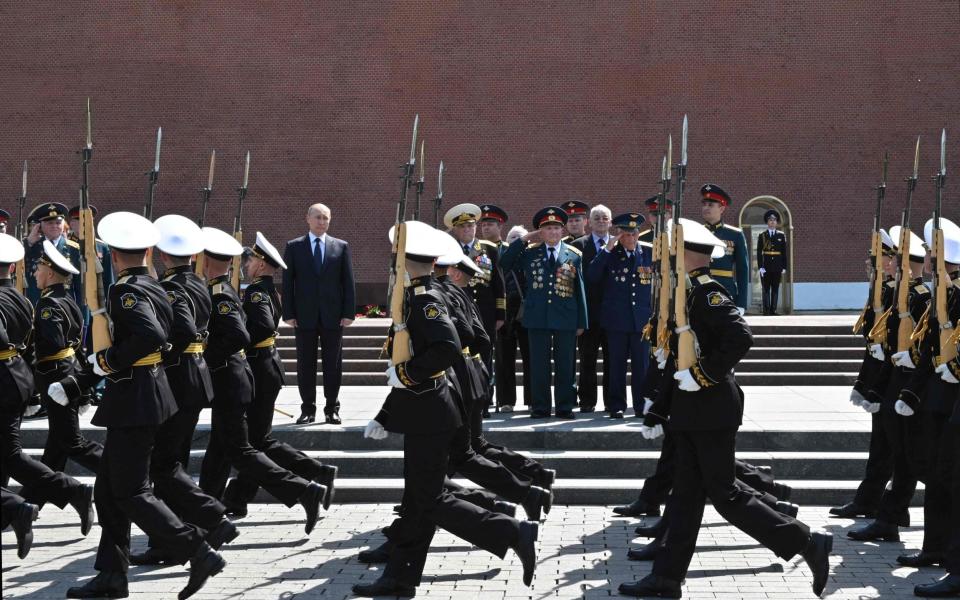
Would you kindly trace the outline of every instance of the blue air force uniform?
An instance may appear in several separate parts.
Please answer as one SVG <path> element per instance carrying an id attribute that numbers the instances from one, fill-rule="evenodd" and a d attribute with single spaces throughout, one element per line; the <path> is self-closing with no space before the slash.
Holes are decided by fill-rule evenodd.
<path id="1" fill-rule="evenodd" d="M 613 417 L 618 410 L 621 414 L 626 408 L 626 387 L 627 359 L 630 359 L 632 377 L 631 386 L 634 408 L 639 414 L 643 408 L 643 389 L 648 361 L 649 345 L 644 339 L 642 332 L 651 314 L 652 249 L 639 245 L 629 253 L 624 246 L 618 244 L 612 251 L 601 250 L 588 267 L 587 281 L 590 286 L 602 288 L 602 300 L 599 312 L 599 323 L 593 323 L 605 331 L 610 354 L 609 391 L 608 410 Z M 625 221 L 618 217 L 614 221 L 614 225 L 624 229 L 634 229 L 645 220 L 641 216 L 632 212 Z"/>
<path id="2" fill-rule="evenodd" d="M 32 245 L 24 239 L 25 255 L 24 261 L 25 271 L 25 293 L 35 307 L 40 299 L 41 292 L 36 282 L 36 270 L 43 256 L 43 236 L 40 240 Z M 28 216 L 28 223 L 32 224 L 47 220 L 58 219 L 63 220 L 68 212 L 65 205 L 53 202 L 40 205 L 34 208 Z M 79 244 L 65 235 L 61 235 L 58 239 L 51 241 L 60 254 L 67 258 L 73 266 L 79 270 L 80 266 L 81 250 Z M 80 275 L 73 275 L 69 293 L 77 303 L 81 303 L 82 297 L 82 289 Z"/>
<path id="3" fill-rule="evenodd" d="M 542 243 L 527 245 L 521 238 L 509 245 L 501 259 L 501 266 L 506 272 L 516 267 L 521 270 L 526 280 L 522 324 L 528 331 L 531 371 L 524 376 L 531 377 L 532 417 L 550 416 L 551 347 L 556 368 L 555 389 L 557 416 L 573 418 L 572 410 L 576 402 L 576 389 L 574 368 L 577 330 L 587 328 L 587 312 L 581 255 L 579 251 L 562 241 L 554 248 Z M 548 207 L 538 212 L 534 219 L 534 227 L 538 228 L 549 225 L 564 225 L 567 215 L 558 207 Z"/>
<path id="4" fill-rule="evenodd" d="M 715 224 L 705 223 L 706 228 L 718 238 L 725 243 L 724 256 L 711 260 L 710 267 L 710 274 L 713 279 L 724 286 L 734 301 L 735 305 L 745 311 L 748 303 L 749 285 L 749 259 L 746 243 L 742 229 L 726 224 L 722 220 Z M 701 189 L 702 198 L 704 202 L 716 202 L 728 207 L 731 203 L 730 195 L 714 184 L 706 184 Z"/>

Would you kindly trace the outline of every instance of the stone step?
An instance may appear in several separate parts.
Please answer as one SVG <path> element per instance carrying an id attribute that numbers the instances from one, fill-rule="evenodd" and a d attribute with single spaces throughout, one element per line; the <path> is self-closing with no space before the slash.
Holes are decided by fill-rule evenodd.
<path id="1" fill-rule="evenodd" d="M 751 359 L 776 360 L 815 359 L 826 361 L 839 359 L 856 360 L 858 364 L 862 361 L 865 351 L 862 345 L 854 347 L 779 347 L 756 346 L 752 347 L 745 358 Z"/>
<path id="2" fill-rule="evenodd" d="M 797 334 L 788 336 L 759 334 L 754 336 L 753 348 L 764 347 L 825 347 L 866 348 L 862 336 L 846 335 Z"/>

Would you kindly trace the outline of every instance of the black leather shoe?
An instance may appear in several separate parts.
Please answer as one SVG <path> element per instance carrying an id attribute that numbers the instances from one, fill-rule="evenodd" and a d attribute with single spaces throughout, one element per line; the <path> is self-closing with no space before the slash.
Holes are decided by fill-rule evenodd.
<path id="1" fill-rule="evenodd" d="M 239 532 L 237 528 L 230 520 L 223 518 L 217 526 L 208 531 L 204 539 L 214 550 L 219 550 L 225 544 L 234 540 L 239 536 Z"/>
<path id="2" fill-rule="evenodd" d="M 840 518 L 856 518 L 861 517 L 872 518 L 876 515 L 876 510 L 859 505 L 853 502 L 851 502 L 842 506 L 829 509 L 829 515 Z"/>
<path id="3" fill-rule="evenodd" d="M 637 582 L 620 584 L 618 590 L 620 594 L 638 597 L 682 598 L 680 582 L 665 578 L 656 576 L 651 573 Z"/>
<path id="4" fill-rule="evenodd" d="M 875 519 L 873 522 L 861 528 L 851 530 L 847 532 L 847 537 L 854 540 L 863 541 L 881 541 L 896 542 L 900 541 L 899 531 L 897 525 L 886 523 Z"/>
<path id="5" fill-rule="evenodd" d="M 948 574 L 936 583 L 933 583 L 914 586 L 914 595 L 922 597 L 953 597 L 960 596 L 960 574 Z"/>
<path id="6" fill-rule="evenodd" d="M 361 551 L 358 555 L 358 561 L 367 564 L 382 564 L 388 562 L 393 546 L 391 542 L 388 540 L 376 548 Z"/>
<path id="7" fill-rule="evenodd" d="M 557 418 L 568 420 L 572 420 L 576 419 L 576 414 L 571 410 L 566 411 L 558 411 L 556 414 Z"/>
<path id="8" fill-rule="evenodd" d="M 144 552 L 136 554 L 130 554 L 129 560 L 132 565 L 139 566 L 146 566 L 171 565 L 179 562 L 161 550 L 153 547 L 148 547 Z"/>
<path id="9" fill-rule="evenodd" d="M 776 504 L 775 510 L 780 513 L 784 515 L 788 516 L 792 518 L 796 518 L 799 510 L 799 506 L 788 502 L 778 501 Z"/>
<path id="10" fill-rule="evenodd" d="M 623 411 L 616 410 L 618 411 L 613 411 L 609 412 L 609 418 L 614 419 L 623 419 L 624 415 Z"/>
<path id="11" fill-rule="evenodd" d="M 301 414 L 299 418 L 296 421 L 297 424 L 306 424 L 315 422 L 315 415 L 311 414 Z"/>
<path id="12" fill-rule="evenodd" d="M 304 507 L 306 514 L 305 533 L 310 534 L 315 526 L 319 516 L 319 510 L 327 491 L 326 487 L 315 482 L 310 482 L 307 488 L 297 501 Z"/>
<path id="13" fill-rule="evenodd" d="M 331 465 L 322 465 L 320 475 L 314 480 L 318 483 L 326 487 L 327 491 L 323 501 L 323 506 L 324 510 L 328 510 L 333 500 L 335 489 L 335 482 L 338 472 L 338 467 Z"/>
<path id="14" fill-rule="evenodd" d="M 370 584 L 357 584 L 352 587 L 353 593 L 358 596 L 367 597 L 392 596 L 410 598 L 415 597 L 416 593 L 416 586 L 402 584 L 391 578 L 381 577 Z"/>
<path id="15" fill-rule="evenodd" d="M 531 412 L 530 417 L 536 419 L 549 418 L 552 414 L 548 411 L 541 411 L 535 410 Z"/>
<path id="16" fill-rule="evenodd" d="M 536 547 L 535 543 L 538 537 L 539 524 L 534 522 L 519 522 L 519 528 L 518 539 L 512 547 L 520 560 L 523 567 L 523 582 L 528 588 L 531 584 L 536 565 Z"/>
<path id="17" fill-rule="evenodd" d="M 829 575 L 829 555 L 832 550 L 833 540 L 832 534 L 827 533 L 813 532 L 806 548 L 801 555 L 811 570 L 813 577 L 812 588 L 815 595 L 819 598 L 824 591 Z"/>
<path id="18" fill-rule="evenodd" d="M 926 550 L 911 554 L 898 556 L 896 560 L 898 564 L 909 567 L 917 568 L 940 565 L 944 558 L 943 553 L 927 552 Z"/>
<path id="19" fill-rule="evenodd" d="M 661 510 L 659 505 L 651 505 L 639 498 L 632 503 L 627 505 L 613 507 L 614 514 L 630 517 L 640 517 L 645 515 L 654 516 L 660 516 Z"/>
<path id="20" fill-rule="evenodd" d="M 226 561 L 205 542 L 190 560 L 190 575 L 187 584 L 178 594 L 178 600 L 185 600 L 201 589 L 206 583 L 208 579 L 220 573 L 226 565 Z"/>
<path id="21" fill-rule="evenodd" d="M 66 598 L 125 598 L 129 596 L 127 578 L 125 573 L 117 571 L 101 571 L 92 579 L 82 586 L 69 588 L 66 593 Z"/>
<path id="22" fill-rule="evenodd" d="M 552 488 L 556 479 L 556 471 L 553 469 L 543 469 L 540 473 L 536 485 L 548 490 L 552 490 Z"/>
<path id="23" fill-rule="evenodd" d="M 89 533 L 95 520 L 94 497 L 94 487 L 84 483 L 81 488 L 77 490 L 76 497 L 70 503 L 75 509 L 80 517 L 80 525 L 81 533 L 84 537 Z"/>
<path id="24" fill-rule="evenodd" d="M 583 414 L 589 414 L 595 411 L 595 406 L 581 406 L 579 411 Z"/>
<path id="25" fill-rule="evenodd" d="M 32 546 L 34 535 L 32 529 L 33 522 L 37 519 L 39 512 L 39 506 L 31 503 L 24 503 L 18 507 L 18 512 L 11 525 L 14 530 L 17 541 L 17 556 L 21 559 L 25 558 L 28 554 Z"/>
<path id="26" fill-rule="evenodd" d="M 487 419 L 491 418 L 491 412 L 490 414 L 489 408 L 483 408 L 482 418 Z"/>
<path id="27" fill-rule="evenodd" d="M 328 424 L 340 425 L 342 422 L 337 410 L 329 413 L 325 413 L 325 422 Z"/>
<path id="28" fill-rule="evenodd" d="M 659 541 L 655 539 L 642 547 L 629 549 L 627 555 L 627 559 L 633 561 L 652 561 L 656 558 L 657 551 L 661 545 Z"/>
<path id="29" fill-rule="evenodd" d="M 662 518 L 660 518 L 651 525 L 644 524 L 635 528 L 635 534 L 640 537 L 654 538 L 658 537 L 662 534 L 666 524 Z"/>
<path id="30" fill-rule="evenodd" d="M 780 483 L 774 483 L 773 495 L 778 499 L 784 501 L 789 501 L 792 495 L 792 489 L 790 486 Z"/>
<path id="31" fill-rule="evenodd" d="M 521 504 L 527 516 L 527 521 L 540 522 L 543 513 L 549 512 L 549 509 L 552 504 L 552 493 L 537 486 L 531 486 L 526 496 Z"/>
<path id="32" fill-rule="evenodd" d="M 515 518 L 516 514 L 517 505 L 513 503 L 498 500 L 494 502 L 494 507 L 493 505 L 492 512 L 503 514 L 512 518 Z"/>

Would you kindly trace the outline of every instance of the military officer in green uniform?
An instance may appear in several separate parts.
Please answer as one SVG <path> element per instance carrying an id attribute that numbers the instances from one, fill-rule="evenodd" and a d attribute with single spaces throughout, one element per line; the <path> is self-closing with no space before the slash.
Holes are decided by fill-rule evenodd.
<path id="1" fill-rule="evenodd" d="M 480 238 L 496 245 L 501 256 L 506 249 L 507 245 L 503 240 L 503 233 L 502 228 L 508 219 L 508 215 L 504 209 L 498 206 L 490 204 L 485 204 L 480 207 L 481 211 L 480 220 Z"/>
<path id="2" fill-rule="evenodd" d="M 574 419 L 573 408 L 576 402 L 576 392 L 574 364 L 577 338 L 588 326 L 581 254 L 576 248 L 561 241 L 564 226 L 567 222 L 567 213 L 559 207 L 551 206 L 540 210 L 533 219 L 534 231 L 514 241 L 503 254 L 501 263 L 504 270 L 521 269 L 525 275 L 526 287 L 524 298 L 522 323 L 527 330 L 530 348 L 532 412 L 532 418 L 550 417 L 551 411 L 550 383 L 551 379 L 551 353 L 556 366 L 555 383 L 556 415 L 561 418 Z"/>
<path id="3" fill-rule="evenodd" d="M 745 313 L 748 302 L 749 278 L 749 260 L 745 239 L 741 229 L 723 222 L 724 212 L 731 203 L 730 195 L 718 186 L 708 183 L 701 188 L 702 202 L 701 214 L 707 229 L 726 244 L 725 255 L 710 262 L 710 274 L 713 279 L 723 285 L 733 299 L 741 314 Z"/>
<path id="4" fill-rule="evenodd" d="M 27 222 L 31 224 L 30 232 L 25 241 L 25 287 L 26 295 L 35 306 L 39 300 L 41 291 L 36 282 L 36 271 L 43 254 L 43 239 L 49 240 L 61 255 L 67 258 L 75 268 L 80 269 L 80 247 L 78 243 L 68 238 L 66 234 L 65 219 L 68 212 L 65 204 L 52 202 L 39 205 L 30 212 Z M 79 304 L 82 292 L 79 275 L 73 275 L 70 293 Z"/>
<path id="5" fill-rule="evenodd" d="M 563 243 L 569 243 L 576 239 L 586 235 L 590 209 L 590 205 L 585 202 L 578 200 L 571 200 L 564 203 L 562 207 L 568 218 L 566 225 L 565 224 L 566 233 L 562 239 Z"/>

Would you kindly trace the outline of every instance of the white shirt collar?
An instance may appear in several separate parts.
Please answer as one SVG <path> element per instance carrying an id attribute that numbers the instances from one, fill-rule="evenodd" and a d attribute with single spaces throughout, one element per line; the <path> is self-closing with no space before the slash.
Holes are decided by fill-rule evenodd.
<path id="1" fill-rule="evenodd" d="M 608 242 L 609 236 L 600 237 L 595 234 L 596 233 L 591 233 L 592 240 L 595 247 L 597 245 L 598 241 L 602 241 L 605 245 Z"/>
<path id="2" fill-rule="evenodd" d="M 311 247 L 315 244 L 317 239 L 321 240 L 321 245 L 325 245 L 327 236 L 325 232 L 322 236 L 317 236 L 311 232 L 309 232 L 310 243 Z"/>
<path id="3" fill-rule="evenodd" d="M 769 229 L 768 227 L 768 233 L 771 237 L 778 231 L 775 229 Z"/>
<path id="4" fill-rule="evenodd" d="M 556 254 L 559 254 L 560 242 L 556 243 L 558 244 L 552 246 L 548 244 L 545 244 L 545 245 L 549 252 L 549 249 L 553 249 Z"/>

